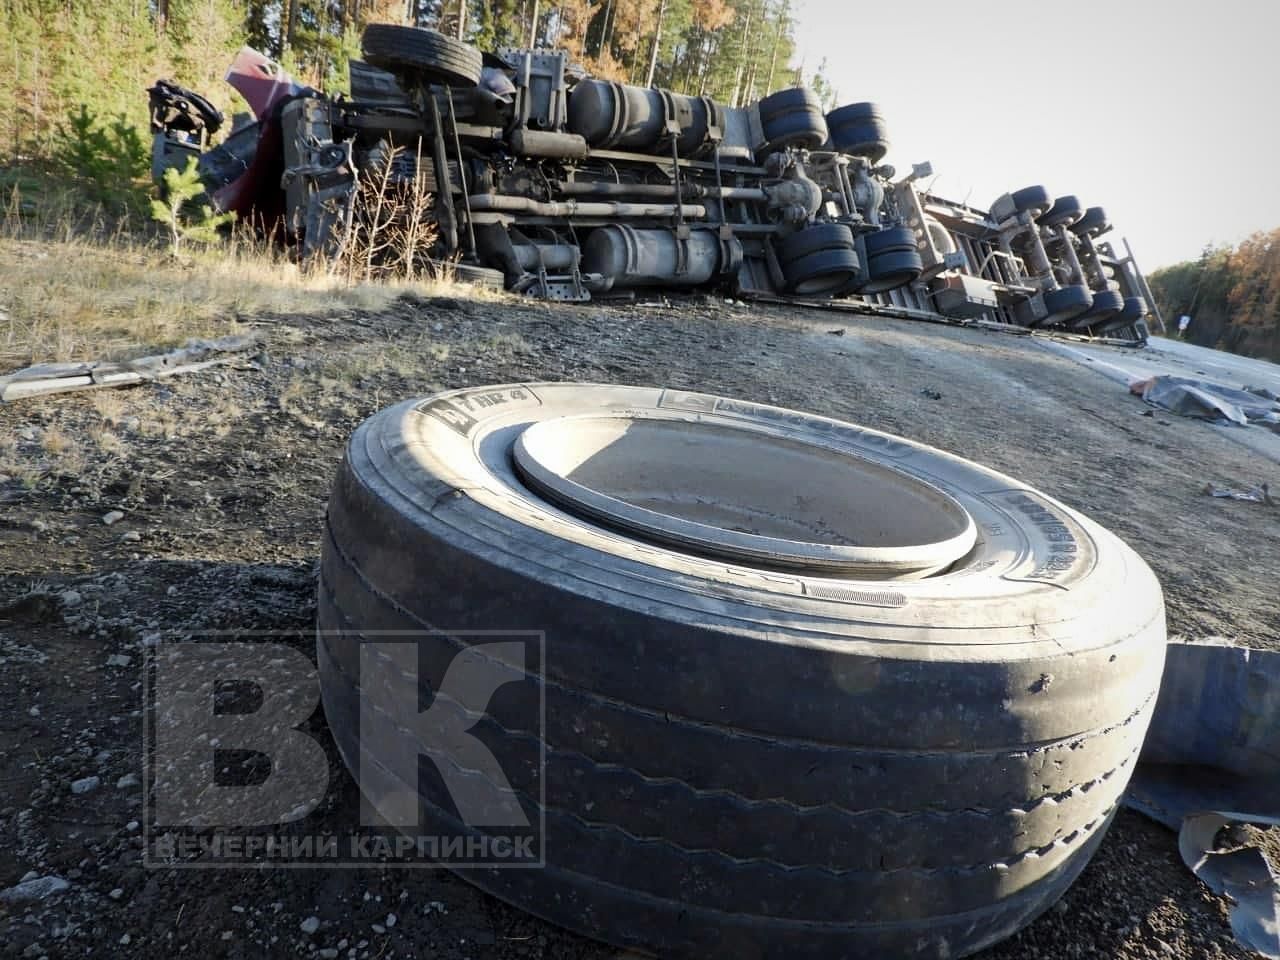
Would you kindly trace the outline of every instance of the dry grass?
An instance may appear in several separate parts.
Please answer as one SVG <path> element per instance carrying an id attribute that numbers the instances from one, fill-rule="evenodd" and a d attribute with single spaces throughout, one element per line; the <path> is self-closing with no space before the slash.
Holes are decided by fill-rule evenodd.
<path id="1" fill-rule="evenodd" d="M 43 473 L 52 472 L 62 476 L 80 476 L 84 471 L 87 462 L 86 453 L 80 442 L 66 433 L 55 423 L 44 428 L 39 438 L 39 443 L 44 455 L 44 461 L 41 465 Z"/>
<path id="2" fill-rule="evenodd" d="M 233 238 L 225 247 L 202 251 L 180 261 L 154 247 L 132 243 L 118 235 L 95 241 L 67 235 L 53 241 L 0 236 L 0 374 L 36 362 L 128 358 L 179 344 L 191 337 L 211 337 L 233 332 L 237 321 L 249 321 L 261 314 L 315 315 L 341 308 L 378 310 L 405 292 L 434 296 L 494 298 L 501 295 L 436 277 L 410 282 L 350 283 L 319 271 L 306 271 L 287 261 L 281 250 L 263 242 Z"/>

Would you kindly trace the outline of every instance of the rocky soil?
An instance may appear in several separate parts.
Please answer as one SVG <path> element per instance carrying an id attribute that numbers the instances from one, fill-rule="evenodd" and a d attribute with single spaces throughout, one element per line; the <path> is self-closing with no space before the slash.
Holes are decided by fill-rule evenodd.
<path id="1" fill-rule="evenodd" d="M 0 406 L 0 899 L 0 956 L 101 956 L 607 958 L 619 951 L 558 930 L 486 897 L 452 875 L 436 869 L 148 870 L 141 865 L 143 664 L 148 645 L 177 633 L 274 631 L 309 653 L 314 615 L 313 575 L 328 487 L 348 434 L 363 417 L 400 399 L 464 385 L 545 379 L 657 384 L 716 392 L 833 415 L 920 440 L 1016 474 L 1119 532 L 1147 558 L 1165 586 L 1171 634 L 1277 647 L 1280 513 L 1264 505 L 1206 498 L 1205 483 L 1247 487 L 1275 477 L 1276 470 L 1212 427 L 1155 413 L 1104 380 L 1023 338 L 969 329 L 707 300 L 577 307 L 409 298 L 380 313 L 340 312 L 326 318 L 251 317 L 229 327 L 261 332 L 262 352 L 233 365 L 131 389 L 51 397 Z M 1231 938 L 1225 906 L 1182 866 L 1172 833 L 1123 810 L 1098 854 L 1065 899 L 1020 935 L 984 954 L 988 960 L 1023 958 L 1250 957 Z M 312 830 L 348 818 L 357 793 L 330 745 L 332 794 L 308 821 Z M 308 731 L 328 742 L 319 710 Z"/>

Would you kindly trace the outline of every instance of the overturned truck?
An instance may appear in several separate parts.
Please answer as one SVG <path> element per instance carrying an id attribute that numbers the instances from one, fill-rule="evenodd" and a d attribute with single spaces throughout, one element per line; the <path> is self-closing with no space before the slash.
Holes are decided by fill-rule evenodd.
<path id="1" fill-rule="evenodd" d="M 212 149 L 203 149 L 223 122 L 221 114 L 195 93 L 163 81 L 150 89 L 156 173 L 193 155 L 215 206 L 265 224 L 280 223 L 302 257 L 338 255 L 360 198 L 361 171 L 380 170 L 395 181 L 426 186 L 433 198 L 436 239 L 430 257 L 454 262 L 461 276 L 544 299 L 580 301 L 633 289 L 716 287 L 743 296 L 842 301 L 1143 341 L 1152 299 L 1126 242 L 1122 256 L 1104 236 L 1112 228 L 1104 210 L 1035 186 L 1006 193 L 985 210 L 937 197 L 920 186 L 933 170 L 921 163 L 903 177 L 883 161 L 890 146 L 885 118 L 876 103 L 851 103 L 826 112 L 813 90 L 785 88 L 741 109 L 663 89 L 636 87 L 586 76 L 563 51 L 515 49 L 487 53 L 434 31 L 379 23 L 363 33 L 364 62 L 351 62 L 351 96 L 329 97 L 293 82 L 278 65 L 249 49 L 241 51 L 227 76 L 255 113 Z"/>

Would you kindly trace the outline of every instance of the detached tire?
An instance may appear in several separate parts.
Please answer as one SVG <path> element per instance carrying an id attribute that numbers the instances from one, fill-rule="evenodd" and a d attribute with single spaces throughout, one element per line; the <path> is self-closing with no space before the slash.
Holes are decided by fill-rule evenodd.
<path id="1" fill-rule="evenodd" d="M 430 80 L 450 85 L 469 88 L 477 86 L 482 72 L 482 55 L 478 49 L 435 31 L 421 28 L 384 24 L 369 24 L 362 35 L 362 47 L 366 60 L 372 65 L 396 74 L 417 74 Z"/>
<path id="2" fill-rule="evenodd" d="M 545 816 L 544 868 L 463 870 L 462 878 L 527 911 L 592 937 L 670 957 L 962 957 L 1010 935 L 1053 903 L 1079 874 L 1102 839 L 1134 764 L 1159 687 L 1166 638 L 1161 591 L 1146 564 L 1116 537 L 1073 510 L 1005 475 L 921 445 L 823 417 L 684 391 L 560 383 L 479 387 L 399 404 L 370 418 L 354 432 L 329 501 L 319 581 L 318 654 L 325 714 L 341 753 L 376 806 L 379 791 L 421 799 L 424 834 L 475 836 L 426 760 L 416 783 L 390 774 L 421 752 L 415 736 L 361 708 L 360 695 L 413 680 L 431 697 L 458 652 L 492 640 L 465 631 L 545 630 L 544 677 L 500 685 L 467 731 L 491 750 L 531 824 Z M 716 537 L 749 544 L 740 527 L 794 535 L 822 569 L 728 558 L 595 522 L 532 491 L 537 472 L 517 473 L 512 458 L 537 448 L 530 425 L 586 456 L 577 481 L 669 513 L 723 509 Z M 409 668 L 360 651 L 390 630 L 420 633 Z M 877 580 L 925 542 L 930 564 L 961 551 L 933 576 Z M 850 541 L 852 553 L 885 548 L 854 575 L 821 565 Z M 672 500 L 645 500 L 646 476 L 658 475 Z M 672 434 L 675 451 L 633 441 Z M 809 497 L 833 509 L 822 525 Z M 430 708 L 452 709 L 441 690 Z M 857 483 L 831 483 L 844 470 Z"/>

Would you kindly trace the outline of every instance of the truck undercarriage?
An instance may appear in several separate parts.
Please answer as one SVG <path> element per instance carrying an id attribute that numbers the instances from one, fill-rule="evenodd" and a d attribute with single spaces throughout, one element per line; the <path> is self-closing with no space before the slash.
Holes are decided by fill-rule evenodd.
<path id="1" fill-rule="evenodd" d="M 488 54 L 431 30 L 372 24 L 363 35 L 364 62 L 351 62 L 351 96 L 329 97 L 294 83 L 279 66 L 248 48 L 240 52 L 227 76 L 256 114 L 213 148 L 201 150 L 223 119 L 197 94 L 163 81 L 151 89 L 155 175 L 193 155 L 214 206 L 263 224 L 281 223 L 302 258 L 340 256 L 359 212 L 361 176 L 379 170 L 384 181 L 431 194 L 435 234 L 431 259 L 454 262 L 461 275 L 542 299 L 580 301 L 638 288 L 716 288 L 741 296 L 844 300 L 1035 327 L 1051 327 L 1133 340 L 1145 340 L 1151 297 L 1130 251 L 1101 238 L 1112 228 L 1103 210 L 1034 186 L 1002 195 L 986 211 L 932 195 L 920 185 L 932 168 L 922 163 L 903 177 L 883 161 L 889 147 L 886 122 L 877 104 L 856 102 L 826 112 L 813 91 L 793 86 L 740 108 L 656 88 L 641 88 L 584 76 L 563 51 L 507 49 Z"/>

